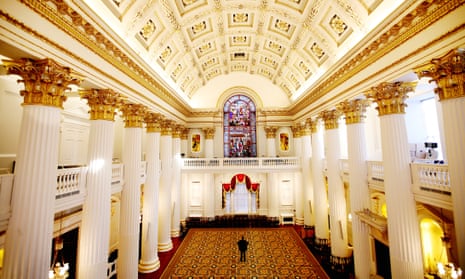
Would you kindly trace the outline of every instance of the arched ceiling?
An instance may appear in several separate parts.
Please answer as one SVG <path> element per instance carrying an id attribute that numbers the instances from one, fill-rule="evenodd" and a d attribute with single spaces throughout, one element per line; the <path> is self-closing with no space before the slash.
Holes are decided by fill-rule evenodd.
<path id="1" fill-rule="evenodd" d="M 371 30 L 393 11 L 400 1 L 362 0 L 251 0 L 246 1 L 232 0 L 84 0 L 85 4 L 101 19 L 104 24 L 115 32 L 159 74 L 166 84 L 183 99 L 188 103 L 213 79 L 219 79 L 221 84 L 231 83 L 230 87 L 241 86 L 236 79 L 228 80 L 228 74 L 235 72 L 245 73 L 244 77 L 253 83 L 257 75 L 266 78 L 288 101 L 286 106 L 302 95 L 318 80 Z"/>

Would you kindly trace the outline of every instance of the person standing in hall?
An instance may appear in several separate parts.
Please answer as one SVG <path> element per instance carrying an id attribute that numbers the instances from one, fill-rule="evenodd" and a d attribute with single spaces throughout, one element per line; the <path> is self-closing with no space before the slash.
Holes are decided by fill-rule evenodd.
<path id="1" fill-rule="evenodd" d="M 243 260 L 245 263 L 246 259 L 246 252 L 248 245 L 248 241 L 244 239 L 244 236 L 242 236 L 242 239 L 238 241 L 238 247 L 240 251 L 240 259 L 241 263 Z"/>

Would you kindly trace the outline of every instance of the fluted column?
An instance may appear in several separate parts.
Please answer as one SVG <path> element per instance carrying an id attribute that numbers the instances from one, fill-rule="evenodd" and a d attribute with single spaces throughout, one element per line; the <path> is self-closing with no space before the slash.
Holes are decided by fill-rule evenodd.
<path id="1" fill-rule="evenodd" d="M 141 256 L 139 263 L 139 272 L 144 273 L 148 273 L 157 270 L 160 266 L 160 261 L 158 255 L 158 213 L 159 193 L 160 171 L 160 144 L 161 122 L 163 118 L 160 114 L 149 112 L 143 117 L 146 124 L 146 148 L 145 152 L 146 156 L 146 177 L 143 194 L 142 215 L 143 216 L 142 223 Z"/>
<path id="2" fill-rule="evenodd" d="M 180 234 L 180 223 L 181 193 L 181 172 L 180 163 L 181 155 L 180 157 L 181 149 L 181 142 L 180 137 L 182 130 L 182 126 L 178 125 L 174 125 L 172 131 L 172 136 L 173 158 L 174 158 L 172 166 L 172 186 L 171 190 L 172 204 L 172 210 L 171 229 L 170 233 L 171 237 L 178 237 Z"/>
<path id="3" fill-rule="evenodd" d="M 181 131 L 180 137 L 181 141 L 181 154 L 184 154 L 184 156 L 187 156 L 189 149 L 188 137 L 189 133 L 189 128 L 183 127 Z"/>
<path id="4" fill-rule="evenodd" d="M 185 173 L 181 173 L 181 197 L 180 212 L 181 224 L 185 224 L 186 219 L 188 216 L 188 175 Z M 188 138 L 189 132 L 189 128 L 184 127 L 181 132 L 180 138 L 181 140 L 181 154 L 184 154 L 184 158 L 186 158 L 188 153 L 189 147 Z"/>
<path id="5" fill-rule="evenodd" d="M 78 271 L 79 278 L 89 278 L 93 277 L 104 278 L 107 273 L 107 264 L 109 251 L 110 233 L 111 199 L 112 162 L 114 135 L 114 118 L 116 110 L 121 103 L 122 99 L 120 95 L 110 89 L 93 89 L 80 92 L 81 98 L 87 99 L 90 110 L 90 125 L 88 157 L 88 169 L 86 183 L 87 194 L 83 206 L 81 227 L 79 240 Z"/>
<path id="6" fill-rule="evenodd" d="M 463 270 L 465 266 L 465 225 L 465 218 L 462 216 L 465 211 L 465 202 L 462 200 L 465 195 L 465 148 L 464 144 L 465 132 L 465 55 L 463 48 L 451 51 L 444 56 L 433 60 L 425 67 L 417 71 L 420 77 L 426 76 L 432 78 L 438 86 L 434 91 L 438 94 L 443 113 L 444 129 L 447 161 L 449 172 L 453 206 L 455 231 L 458 254 L 458 264 Z"/>
<path id="7" fill-rule="evenodd" d="M 313 207 L 313 188 L 312 171 L 310 166 L 312 153 L 311 140 L 311 119 L 307 119 L 305 123 L 301 127 L 301 162 L 302 171 L 303 193 L 304 226 L 309 227 L 313 227 L 315 223 L 314 224 Z"/>
<path id="8" fill-rule="evenodd" d="M 267 141 L 267 156 L 270 157 L 276 157 L 276 135 L 277 127 L 273 126 L 266 126 L 265 129 Z"/>
<path id="9" fill-rule="evenodd" d="M 173 158 L 172 149 L 172 121 L 167 120 L 162 122 L 162 126 L 160 147 L 161 167 L 161 171 L 159 205 L 159 228 L 158 251 L 163 252 L 171 250 L 173 247 L 170 235 L 172 211 L 172 200 L 171 195 L 172 179 L 171 175 L 172 169 L 172 156 Z"/>
<path id="10" fill-rule="evenodd" d="M 319 118 L 312 120 L 312 161 L 311 159 L 313 176 L 314 192 L 314 201 L 315 233 L 316 241 L 320 243 L 328 243 L 329 239 L 328 207 L 328 200 L 324 175 L 323 171 L 324 169 L 323 161 L 324 155 L 324 147 L 323 132 L 321 128 L 319 128 Z"/>
<path id="11" fill-rule="evenodd" d="M 355 278 L 370 278 L 370 263 L 369 229 L 367 225 L 361 221 L 356 212 L 369 208 L 370 204 L 368 183 L 367 182 L 367 166 L 366 162 L 367 154 L 366 148 L 365 125 L 364 121 L 366 109 L 369 103 L 367 100 L 354 100 L 341 102 L 337 108 L 344 113 L 347 127 L 348 159 L 350 196 L 350 204 L 352 220 L 352 237 L 354 258 Z"/>
<path id="12" fill-rule="evenodd" d="M 268 217 L 278 217 L 279 215 L 279 200 L 278 181 L 277 173 L 273 172 L 268 172 L 267 174 L 268 204 Z"/>
<path id="13" fill-rule="evenodd" d="M 118 261 L 118 277 L 125 278 L 137 278 L 138 274 L 138 262 L 140 222 L 141 176 L 142 132 L 143 118 L 146 112 L 146 108 L 139 104 L 126 103 L 121 109 L 123 113 L 125 124 L 122 160 L 124 164 L 124 179 L 125 183 L 121 195 L 120 222 L 120 231 Z"/>
<path id="14" fill-rule="evenodd" d="M 295 219 L 297 225 L 304 225 L 304 207 L 303 191 L 302 176 L 302 172 L 294 172 L 294 179 L 295 183 L 294 189 L 295 189 L 294 193 L 295 213 Z M 292 133 L 293 133 L 295 156 L 301 159 L 302 142 L 301 140 L 300 125 L 296 125 L 291 127 Z"/>
<path id="15" fill-rule="evenodd" d="M 419 222 L 417 216 L 415 199 L 411 189 L 410 164 L 409 148 L 404 112 L 407 93 L 413 90 L 408 84 L 394 83 L 381 83 L 380 85 L 371 89 L 366 95 L 378 104 L 377 109 L 379 113 L 382 142 L 382 147 L 384 171 L 384 182 L 387 210 L 391 270 L 392 278 L 423 278 L 423 266 Z"/>
<path id="16" fill-rule="evenodd" d="M 17 152 L 14 183 L 11 201 L 11 216 L 9 220 L 5 243 L 5 251 L 3 269 L 3 278 L 48 278 L 52 246 L 55 201 L 59 142 L 59 135 L 62 104 L 66 99 L 63 92 L 72 84 L 80 84 L 80 78 L 67 67 L 63 67 L 51 59 L 37 60 L 21 59 L 19 60 L 4 60 L 3 64 L 7 69 L 7 73 L 18 75 L 23 79 L 19 81 L 24 84 L 24 89 L 20 93 L 24 98 L 22 119 Z"/>
<path id="17" fill-rule="evenodd" d="M 351 252 L 348 248 L 347 229 L 347 220 L 346 203 L 344 186 L 340 172 L 339 166 L 340 154 L 340 150 L 338 126 L 338 122 L 341 112 L 337 110 L 331 110 L 327 111 L 323 111 L 320 115 L 324 121 L 325 125 L 327 147 L 326 150 L 327 174 L 328 182 L 328 193 L 329 209 L 331 233 L 331 255 L 337 257 L 345 258 L 351 256 Z"/>
<path id="18" fill-rule="evenodd" d="M 205 128 L 203 130 L 205 137 L 205 158 L 213 158 L 214 156 L 214 140 L 215 128 Z"/>

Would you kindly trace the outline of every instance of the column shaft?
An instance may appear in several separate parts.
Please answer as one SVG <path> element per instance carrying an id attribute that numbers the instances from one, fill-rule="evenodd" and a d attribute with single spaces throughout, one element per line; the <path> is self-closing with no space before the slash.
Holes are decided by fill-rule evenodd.
<path id="1" fill-rule="evenodd" d="M 203 192 L 203 200 L 204 216 L 207 217 L 214 217 L 215 215 L 215 202 L 214 197 L 215 199 L 214 183 L 214 179 L 213 174 L 209 173 L 205 173 L 204 176 L 204 183 L 205 183 L 203 187 L 204 191 Z"/>
<path id="2" fill-rule="evenodd" d="M 313 187 L 312 172 L 310 164 L 311 162 L 311 152 L 312 152 L 310 131 L 309 132 L 301 136 L 302 145 L 301 154 L 301 159 L 303 190 L 303 196 L 304 224 L 306 226 L 314 226 L 315 223 L 313 213 Z"/>
<path id="3" fill-rule="evenodd" d="M 159 211 L 159 228 L 158 251 L 168 251 L 173 248 L 170 234 L 172 210 L 171 193 L 172 179 L 171 175 L 172 165 L 172 138 L 170 133 L 165 134 L 162 128 L 160 153 L 161 155 L 161 173 L 160 188 Z"/>
<path id="4" fill-rule="evenodd" d="M 139 272 L 146 273 L 152 272 L 156 270 L 160 267 L 160 263 L 158 255 L 158 214 L 159 192 L 160 170 L 160 161 L 159 157 L 160 151 L 160 132 L 147 132 L 146 151 L 146 159 L 147 169 L 146 180 L 144 185 L 143 206 L 143 211 L 141 257 L 139 264 Z"/>
<path id="5" fill-rule="evenodd" d="M 11 205 L 11 217 L 9 221 L 5 242 L 5 254 L 3 272 L 3 278 L 47 278 L 50 265 L 50 255 L 52 247 L 54 212 L 59 142 L 60 116 L 60 109 L 56 107 L 28 105 L 23 107 L 23 113 L 16 160 L 15 177 Z"/>
<path id="6" fill-rule="evenodd" d="M 114 122 L 106 120 L 91 120 L 89 139 L 87 185 L 87 193 L 83 207 L 81 228 L 79 242 L 79 256 L 78 273 L 80 278 L 90 278 L 94 276 L 100 278 L 106 277 L 107 271 L 107 264 L 109 249 L 110 228 L 111 198 L 112 161 L 113 147 Z"/>
<path id="7" fill-rule="evenodd" d="M 180 216 L 181 200 L 181 175 L 180 160 L 181 142 L 179 136 L 173 136 L 172 141 L 173 152 L 173 156 L 174 160 L 172 164 L 172 186 L 171 191 L 173 212 L 171 222 L 171 231 L 170 233 L 171 237 L 178 237 L 180 234 L 180 220 L 181 214 Z"/>
<path id="8" fill-rule="evenodd" d="M 124 141 L 122 158 L 124 165 L 124 178 L 125 184 L 122 191 L 121 196 L 120 231 L 118 262 L 118 276 L 122 278 L 137 278 L 138 274 L 138 262 L 140 218 L 141 177 L 140 179 L 141 163 L 141 143 L 142 129 L 137 127 L 128 127 L 124 129 Z"/>
<path id="9" fill-rule="evenodd" d="M 296 224 L 299 225 L 304 225 L 304 210 L 303 187 L 303 183 L 302 179 L 303 175 L 302 172 L 295 172 L 294 175 L 295 185 L 294 183 L 295 192 L 294 190 L 295 198 L 295 214 Z M 295 156 L 301 158 L 301 154 L 300 150 L 302 149 L 301 136 L 296 133 L 294 133 L 294 138 Z"/>
<path id="10" fill-rule="evenodd" d="M 280 201 L 279 200 L 278 185 L 279 183 L 277 174 L 271 172 L 267 174 L 267 188 L 269 189 L 268 194 L 268 216 L 271 217 L 278 217 L 279 215 L 279 205 Z"/>

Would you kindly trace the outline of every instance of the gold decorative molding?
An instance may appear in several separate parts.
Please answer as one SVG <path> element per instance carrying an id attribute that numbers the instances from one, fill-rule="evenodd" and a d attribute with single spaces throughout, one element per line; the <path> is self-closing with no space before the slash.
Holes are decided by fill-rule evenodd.
<path id="1" fill-rule="evenodd" d="M 116 115 L 116 111 L 123 103 L 123 98 L 120 94 L 115 92 L 111 89 L 89 89 L 87 90 L 80 90 L 79 94 L 82 99 L 86 99 L 90 108 L 90 120 L 103 120 L 114 121 L 114 116 Z"/>
<path id="2" fill-rule="evenodd" d="M 333 129 L 337 129 L 338 127 L 338 121 L 340 117 L 342 114 L 342 112 L 336 109 L 331 109 L 333 110 L 329 110 L 320 112 L 319 117 L 324 121 L 325 129 L 328 130 Z"/>
<path id="3" fill-rule="evenodd" d="M 266 134 L 266 138 L 275 138 L 276 136 L 276 132 L 278 128 L 279 127 L 273 126 L 266 126 L 264 127 Z"/>
<path id="4" fill-rule="evenodd" d="M 374 63 L 431 25 L 462 5 L 465 1 L 461 0 L 441 1 L 443 0 L 431 0 L 429 1 L 424 1 L 419 5 L 413 11 L 406 15 L 395 24 L 391 28 L 381 35 L 367 47 L 361 51 L 339 69 L 305 94 L 293 105 L 289 109 L 290 114 L 296 114 L 327 94 L 348 80 L 361 71 Z M 424 46 L 419 46 L 418 51 L 424 50 L 430 45 L 437 43 L 437 39 Z M 451 33 L 458 32 L 464 28 L 463 24 L 455 28 Z M 400 63 L 405 57 L 395 63 Z M 380 73 L 374 73 L 370 76 L 374 76 Z"/>
<path id="5" fill-rule="evenodd" d="M 187 105 L 173 94 L 160 85 L 158 81 L 150 74 L 129 57 L 113 43 L 114 40 L 108 38 L 99 31 L 75 10 L 64 1 L 40 0 L 20 0 L 37 13 L 49 21 L 75 39 L 129 77 L 133 79 L 174 108 L 187 115 L 189 111 Z M 52 5 L 48 4 L 52 1 Z M 145 96 L 139 95 L 145 98 Z"/>
<path id="6" fill-rule="evenodd" d="M 405 113 L 405 107 L 408 105 L 404 102 L 408 98 L 407 93 L 414 91 L 414 87 L 416 86 L 416 83 L 406 83 L 398 82 L 392 83 L 384 82 L 379 85 L 375 87 L 373 87 L 366 93 L 366 97 L 372 100 L 378 104 L 377 109 L 379 113 L 379 116 L 391 114 L 398 114 Z"/>
<path id="7" fill-rule="evenodd" d="M 120 110 L 122 111 L 125 123 L 125 128 L 142 128 L 144 120 L 144 117 L 148 108 L 140 104 L 127 103 L 122 106 L 121 106 Z"/>
<path id="8" fill-rule="evenodd" d="M 205 135 L 205 139 L 214 139 L 215 129 L 216 128 L 205 128 L 201 130 L 203 131 Z"/>
<path id="9" fill-rule="evenodd" d="M 20 95 L 24 97 L 23 105 L 41 105 L 57 107 L 63 109 L 63 103 L 67 98 L 65 95 L 65 91 L 70 89 L 68 85 L 79 85 L 83 78 L 68 67 L 64 67 L 60 65 L 52 59 L 33 60 L 33 59 L 22 58 L 15 60 L 2 60 L 3 64 L 9 74 L 19 75 L 22 79 L 17 81 L 24 84 L 24 90 L 20 90 Z"/>
<path id="10" fill-rule="evenodd" d="M 439 58 L 432 59 L 430 63 L 421 66 L 415 70 L 419 78 L 428 77 L 438 85 L 435 89 L 435 93 L 439 95 L 439 101 L 456 98 L 465 97 L 465 49 L 460 48 L 458 49 L 454 49 L 450 51 L 445 55 Z"/>
<path id="11" fill-rule="evenodd" d="M 146 125 L 146 129 L 147 133 L 160 133 L 161 131 L 161 122 L 163 121 L 163 117 L 161 114 L 153 112 L 147 112 L 144 117 L 144 121 Z"/>
<path id="12" fill-rule="evenodd" d="M 364 99 L 355 99 L 357 100 L 344 101 L 336 105 L 337 109 L 344 113 L 345 117 L 345 121 L 347 125 L 352 124 L 360 123 L 364 122 L 364 121 L 366 117 L 365 112 L 366 114 L 366 109 L 369 105 L 371 101 Z"/>

